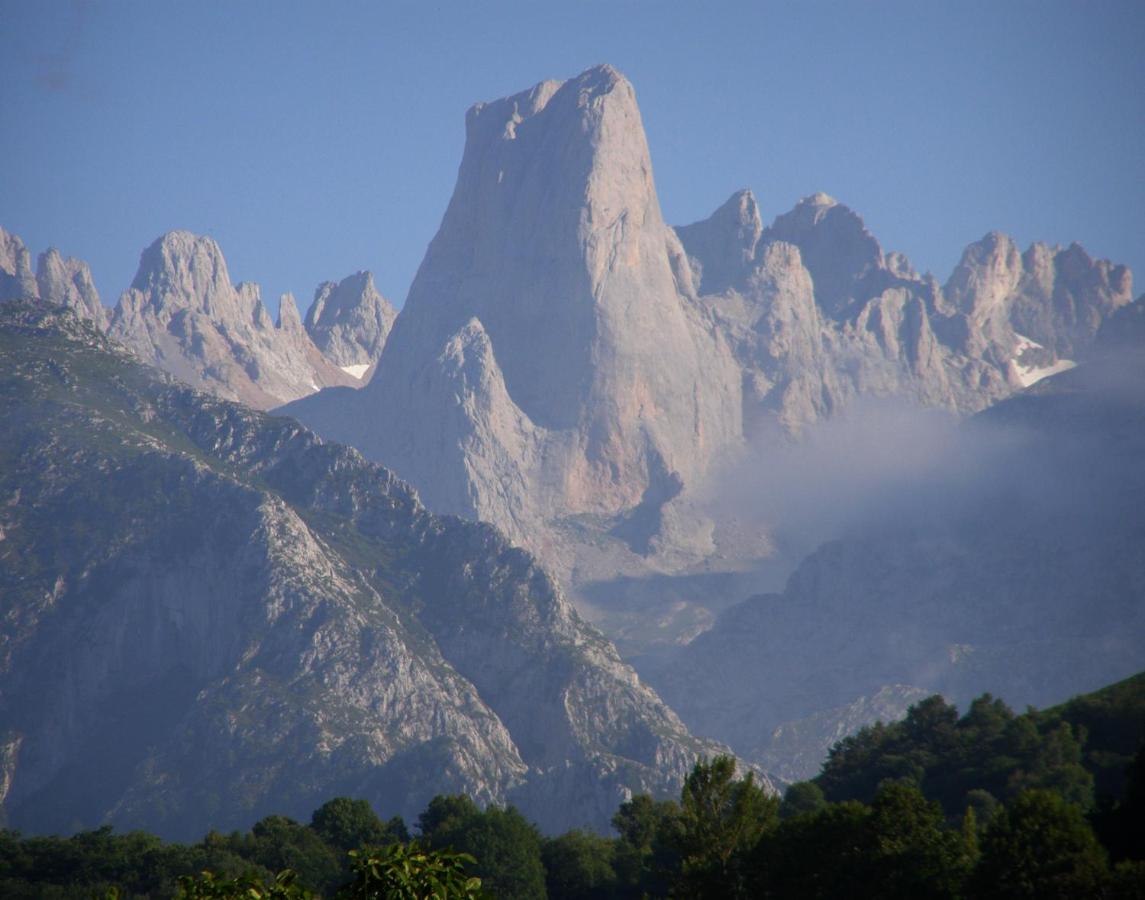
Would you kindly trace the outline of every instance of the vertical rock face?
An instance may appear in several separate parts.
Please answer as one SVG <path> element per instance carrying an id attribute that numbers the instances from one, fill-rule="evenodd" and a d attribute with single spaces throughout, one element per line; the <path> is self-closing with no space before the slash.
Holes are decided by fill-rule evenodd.
<path id="1" fill-rule="evenodd" d="M 546 82 L 515 96 L 471 108 L 466 119 L 467 142 L 456 187 L 438 234 L 431 243 L 371 384 L 332 433 L 395 467 L 416 484 L 432 507 L 468 515 L 488 506 L 486 490 L 518 478 L 531 486 L 525 501 L 537 515 L 565 512 L 612 513 L 635 505 L 661 470 L 688 480 L 701 471 L 713 452 L 735 440 L 740 430 L 739 375 L 723 341 L 697 302 L 683 248 L 660 214 L 646 142 L 632 86 L 613 68 L 602 65 L 564 83 Z M 497 370 L 504 389 L 472 402 L 474 431 L 497 432 L 502 446 L 516 442 L 517 421 L 538 447 L 530 459 L 516 460 L 473 452 L 473 442 L 439 424 L 451 414 L 435 407 L 427 390 L 443 374 L 430 371 L 455 359 L 458 339 L 465 345 L 480 331 L 481 357 Z M 435 441 L 450 450 L 460 444 L 465 487 L 435 468 Z M 300 403 L 292 412 L 318 422 L 323 414 Z M 511 527 L 505 515 L 492 521 Z"/>
<path id="2" fill-rule="evenodd" d="M 0 301 L 21 298 L 34 298 L 38 296 L 36 281 L 30 265 L 29 253 L 19 237 L 0 228 Z"/>
<path id="3" fill-rule="evenodd" d="M 319 286 L 305 320 L 305 329 L 314 343 L 327 359 L 349 373 L 361 378 L 379 359 L 397 315 L 396 309 L 375 289 L 372 273 L 363 271 L 350 276 L 337 283 L 325 282 Z"/>
<path id="4" fill-rule="evenodd" d="M 45 301 L 68 307 L 84 318 L 91 320 L 100 330 L 107 330 L 109 319 L 108 310 L 103 306 L 93 281 L 89 267 L 85 262 L 72 258 L 64 258 L 53 248 L 40 255 L 38 261 L 36 279 L 40 298 Z"/>
<path id="5" fill-rule="evenodd" d="M 140 357 L 192 385 L 263 409 L 306 395 L 326 386 L 352 384 L 354 379 L 323 358 L 303 328 L 291 298 L 278 328 L 261 302 L 257 286 L 249 284 L 232 285 L 221 250 L 212 239 L 181 231 L 169 232 L 145 250 L 130 290 L 122 296 L 111 321 L 110 333 L 133 349 Z"/>

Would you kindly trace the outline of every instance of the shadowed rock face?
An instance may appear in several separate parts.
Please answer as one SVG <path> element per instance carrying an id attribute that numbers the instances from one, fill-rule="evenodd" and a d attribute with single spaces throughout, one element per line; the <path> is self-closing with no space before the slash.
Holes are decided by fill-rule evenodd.
<path id="1" fill-rule="evenodd" d="M 301 426 L 181 387 L 142 365 L 100 333 L 54 308 L 9 302 L 0 307 L 0 457 L 0 593 L 6 602 L 0 629 L 0 812 L 11 825 L 34 831 L 67 831 L 108 822 L 189 840 L 210 828 L 242 828 L 271 811 L 302 817 L 328 797 L 344 792 L 367 798 L 380 810 L 412 816 L 436 793 L 463 791 L 483 801 L 513 802 L 549 831 L 582 825 L 602 830 L 628 792 L 674 793 L 699 753 L 719 753 L 719 745 L 694 739 L 598 633 L 583 623 L 545 572 L 488 526 L 428 514 L 405 484 L 350 449 L 324 444 Z M 461 372 L 470 378 L 468 345 L 457 347 Z"/>
<path id="2" fill-rule="evenodd" d="M 191 385 L 258 408 L 267 408 L 314 392 L 325 386 L 356 384 L 356 380 L 325 359 L 301 326 L 292 298 L 286 301 L 283 319 L 278 328 L 261 302 L 257 286 L 248 283 L 232 286 L 220 247 L 211 239 L 176 230 L 162 237 L 144 251 L 131 289 L 122 296 L 111 320 L 110 333 L 139 354 L 142 359 L 169 372 Z"/>
<path id="3" fill-rule="evenodd" d="M 358 272 L 337 283 L 325 282 L 319 286 L 305 320 L 306 331 L 325 357 L 340 367 L 361 367 L 372 368 L 380 357 L 397 315 L 396 309 L 376 290 L 371 272 Z"/>
<path id="4" fill-rule="evenodd" d="M 562 83 L 547 81 L 521 94 L 472 108 L 466 118 L 466 147 L 453 197 L 427 253 L 371 384 L 360 398 L 335 398 L 355 405 L 342 413 L 321 410 L 325 397 L 289 409 L 403 471 L 435 508 L 472 516 L 482 509 L 517 538 L 524 534 L 512 520 L 538 521 L 554 511 L 612 513 L 636 505 L 661 467 L 687 481 L 703 470 L 710 456 L 739 435 L 739 378 L 730 355 L 697 302 L 682 247 L 661 216 L 640 116 L 631 84 L 606 65 Z M 437 391 L 433 385 L 451 376 L 460 344 L 469 345 L 479 329 L 481 366 L 490 377 L 468 381 L 462 394 Z"/>

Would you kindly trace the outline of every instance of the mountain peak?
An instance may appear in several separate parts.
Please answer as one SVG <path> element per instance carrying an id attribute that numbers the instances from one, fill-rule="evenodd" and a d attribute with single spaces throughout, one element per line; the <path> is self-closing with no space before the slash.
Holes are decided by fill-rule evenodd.
<path id="1" fill-rule="evenodd" d="M 143 251 L 137 273 L 131 285 L 132 289 L 145 291 L 153 287 L 180 287 L 193 293 L 216 292 L 230 287 L 230 281 L 222 251 L 214 239 L 182 230 L 166 232 Z"/>
<path id="2" fill-rule="evenodd" d="M 858 214 L 825 193 L 817 193 L 804 198 L 789 212 L 777 217 L 762 236 L 765 241 L 781 240 L 799 246 L 805 264 L 814 281 L 817 301 L 832 318 L 844 318 L 857 307 L 862 298 L 854 296 L 858 283 L 866 276 L 885 267 L 884 255 L 879 244 Z"/>
<path id="3" fill-rule="evenodd" d="M 752 192 L 747 189 L 738 190 L 707 219 L 675 229 L 688 254 L 693 273 L 693 280 L 702 294 L 718 293 L 745 275 L 750 270 L 763 229 L 757 203 Z"/>
<path id="4" fill-rule="evenodd" d="M 319 285 L 305 319 L 306 331 L 322 353 L 340 367 L 357 370 L 362 366 L 370 366 L 378 361 L 398 313 L 377 289 L 370 271 L 359 271 L 337 282 L 327 281 Z"/>

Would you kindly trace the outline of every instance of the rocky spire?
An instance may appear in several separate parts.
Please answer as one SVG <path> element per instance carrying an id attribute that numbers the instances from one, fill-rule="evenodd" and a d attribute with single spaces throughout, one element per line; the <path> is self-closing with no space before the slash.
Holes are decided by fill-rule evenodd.
<path id="1" fill-rule="evenodd" d="M 20 238 L 0 227 L 0 301 L 21 298 L 36 298 L 38 294 L 37 284 L 30 265 L 30 259 L 28 251 Z"/>
<path id="2" fill-rule="evenodd" d="M 859 283 L 874 273 L 885 270 L 883 254 L 878 243 L 857 214 L 825 193 L 817 193 L 801 200 L 793 210 L 776 218 L 763 234 L 763 241 L 785 241 L 799 247 L 803 262 L 814 280 L 816 299 L 826 314 L 833 319 L 841 319 L 856 311 L 868 292 Z"/>
<path id="3" fill-rule="evenodd" d="M 319 285 L 305 320 L 306 330 L 315 344 L 330 361 L 347 371 L 363 373 L 379 359 L 397 315 L 397 310 L 377 291 L 371 272 L 361 271 L 336 282 L 325 282 Z"/>
<path id="4" fill-rule="evenodd" d="M 687 226 L 678 227 L 676 231 L 688 254 L 692 266 L 694 281 L 701 293 L 708 294 L 720 292 L 745 275 L 754 261 L 763 228 L 755 198 L 751 191 L 744 189 L 736 192 L 707 219 Z"/>
<path id="5" fill-rule="evenodd" d="M 432 468 L 425 446 L 458 446 L 458 437 L 442 424 L 449 417 L 422 394 L 428 381 L 413 376 L 447 361 L 453 340 L 475 321 L 504 381 L 507 409 L 491 397 L 472 408 L 485 422 L 476 432 L 504 429 L 503 441 L 510 444 L 518 412 L 542 445 L 525 476 L 535 488 L 531 502 L 541 510 L 614 512 L 638 504 L 655 471 L 675 472 L 687 482 L 740 431 L 739 377 L 729 354 L 697 303 L 683 247 L 661 216 L 644 132 L 632 85 L 611 66 L 599 66 L 565 82 L 544 82 L 517 95 L 472 107 L 466 117 L 466 145 L 453 197 L 416 277 L 364 399 L 369 407 L 340 416 L 346 429 L 335 432 L 414 481 L 431 507 L 471 515 L 492 505 L 477 495 L 500 481 L 489 467 L 518 462 L 470 450 L 458 464 L 468 471 L 465 490 L 446 490 L 458 480 Z"/>
<path id="6" fill-rule="evenodd" d="M 109 318 L 108 311 L 102 304 L 87 263 L 73 258 L 63 258 L 55 248 L 50 249 L 38 257 L 36 278 L 40 298 L 44 301 L 66 306 L 81 316 L 90 320 L 102 330 L 106 330 Z"/>

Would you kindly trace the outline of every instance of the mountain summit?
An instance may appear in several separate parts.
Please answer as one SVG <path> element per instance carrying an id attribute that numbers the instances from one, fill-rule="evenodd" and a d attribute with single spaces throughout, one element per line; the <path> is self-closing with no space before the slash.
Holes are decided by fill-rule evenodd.
<path id="1" fill-rule="evenodd" d="M 466 116 L 466 144 L 455 191 L 388 342 L 374 379 L 360 396 L 318 397 L 288 410 L 404 472 L 433 508 L 489 519 L 517 537 L 528 534 L 530 521 L 559 512 L 612 514 L 635 505 L 666 478 L 688 480 L 700 473 L 714 452 L 734 440 L 740 431 L 739 376 L 724 343 L 699 304 L 683 247 L 660 213 L 645 136 L 632 85 L 611 66 L 600 66 L 564 82 L 547 81 L 517 95 L 472 107 Z"/>

